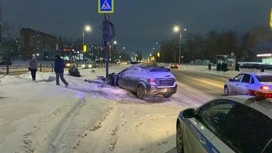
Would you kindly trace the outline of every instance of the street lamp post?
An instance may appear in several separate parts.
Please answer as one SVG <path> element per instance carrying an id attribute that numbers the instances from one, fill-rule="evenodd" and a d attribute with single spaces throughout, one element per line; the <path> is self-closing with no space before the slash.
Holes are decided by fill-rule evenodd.
<path id="1" fill-rule="evenodd" d="M 90 25 L 86 25 L 83 31 L 82 36 L 83 46 L 82 46 L 83 60 L 84 62 L 84 54 L 85 50 L 84 52 L 85 42 L 85 31 L 88 32 L 92 31 L 91 30 L 91 26 Z"/>
<path id="2" fill-rule="evenodd" d="M 181 44 L 182 42 L 181 41 L 182 33 L 179 26 L 175 26 L 173 29 L 174 32 L 179 32 L 179 64 L 181 64 L 181 57 L 183 60 L 183 55 L 181 55 Z M 184 29 L 185 32 L 187 29 Z M 183 64 L 183 61 L 182 62 Z"/>

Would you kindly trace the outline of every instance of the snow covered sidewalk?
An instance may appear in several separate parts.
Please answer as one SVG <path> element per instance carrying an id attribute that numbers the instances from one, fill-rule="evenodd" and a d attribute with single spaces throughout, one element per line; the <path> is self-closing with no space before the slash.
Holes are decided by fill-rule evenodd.
<path id="1" fill-rule="evenodd" d="M 69 83 L 69 87 L 65 89 L 64 85 L 58 86 L 55 85 L 55 77 L 53 73 L 37 73 L 37 77 L 38 83 L 32 81 L 29 73 L 19 76 L 0 76 L 0 153 L 13 153 L 17 152 L 28 153 L 60 153 L 69 152 L 80 153 L 84 152 L 95 153 L 113 152 L 118 153 L 137 152 L 148 153 L 152 152 L 161 153 L 175 153 L 175 126 L 176 118 L 179 112 L 186 107 L 201 105 L 206 100 L 212 98 L 195 89 L 179 84 L 178 90 L 179 92 L 170 99 L 159 97 L 148 97 L 144 100 L 137 99 L 133 94 L 117 87 L 108 86 L 100 87 L 95 84 L 84 82 L 85 79 L 92 79 L 105 74 L 105 69 L 101 68 L 97 68 L 94 73 L 90 70 L 81 70 L 82 78 L 77 78 L 66 75 L 64 76 Z M 110 72 L 119 72 L 128 66 L 110 67 Z"/>

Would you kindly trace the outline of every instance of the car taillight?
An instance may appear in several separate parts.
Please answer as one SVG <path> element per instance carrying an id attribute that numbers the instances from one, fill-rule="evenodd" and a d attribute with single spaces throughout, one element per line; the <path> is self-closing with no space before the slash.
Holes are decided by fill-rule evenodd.
<path id="1" fill-rule="evenodd" d="M 272 98 L 272 93 L 268 92 L 262 92 L 251 90 L 249 90 L 248 93 L 248 95 L 254 96 L 257 98 L 255 99 L 261 100 L 267 98 Z"/>
<path id="2" fill-rule="evenodd" d="M 155 79 L 151 78 L 148 78 L 148 82 L 153 83 L 151 82 L 155 82 Z"/>
<path id="3" fill-rule="evenodd" d="M 260 89 L 263 90 L 269 90 L 269 87 L 267 86 L 260 86 Z"/>

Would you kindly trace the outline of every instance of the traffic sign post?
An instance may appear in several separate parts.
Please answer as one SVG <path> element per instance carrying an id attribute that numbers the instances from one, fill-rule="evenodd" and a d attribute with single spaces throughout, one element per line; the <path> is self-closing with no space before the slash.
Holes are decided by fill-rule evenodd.
<path id="1" fill-rule="evenodd" d="M 106 72 L 106 77 L 108 77 L 109 67 L 109 41 L 115 36 L 111 35 L 111 34 L 116 32 L 111 32 L 113 33 L 110 32 L 111 27 L 113 31 L 114 31 L 114 27 L 112 23 L 109 20 L 109 14 L 113 14 L 114 12 L 114 0 L 98 0 L 98 13 L 100 14 L 104 14 L 103 28 L 103 47 L 104 45 L 103 49 L 105 53 Z"/>
<path id="2" fill-rule="evenodd" d="M 114 0 L 98 0 L 98 13 L 101 14 L 113 14 L 114 12 Z"/>

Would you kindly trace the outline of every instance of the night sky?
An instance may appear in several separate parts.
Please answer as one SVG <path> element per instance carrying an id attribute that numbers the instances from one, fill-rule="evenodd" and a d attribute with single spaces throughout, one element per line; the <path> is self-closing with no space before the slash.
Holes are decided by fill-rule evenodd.
<path id="1" fill-rule="evenodd" d="M 111 15 L 111 20 L 114 24 L 116 28 L 116 39 L 120 46 L 125 46 L 134 50 L 141 49 L 149 53 L 154 46 L 155 48 L 155 42 L 170 38 L 176 35 L 172 30 L 174 25 L 178 24 L 187 29 L 187 32 L 199 32 L 206 33 L 212 29 L 225 30 L 235 30 L 240 33 L 244 32 L 257 25 L 269 25 L 269 14 L 272 7 L 272 0 L 182 0 L 115 0 L 115 14 Z M 3 0 L 3 17 L 5 21 L 20 26 L 31 27 L 35 29 L 44 31 L 53 34 L 58 34 L 76 37 L 81 37 L 84 25 L 88 24 L 92 25 L 93 30 L 90 34 L 86 34 L 86 38 L 89 42 L 97 44 L 101 42 L 102 36 L 99 26 L 102 24 L 103 16 L 97 13 L 97 0 Z"/>

